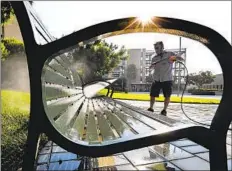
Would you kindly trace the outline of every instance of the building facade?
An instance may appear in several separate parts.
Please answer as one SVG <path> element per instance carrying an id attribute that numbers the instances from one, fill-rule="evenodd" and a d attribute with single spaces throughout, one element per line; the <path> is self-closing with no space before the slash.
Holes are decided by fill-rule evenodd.
<path id="1" fill-rule="evenodd" d="M 113 78 L 118 78 L 123 76 L 127 78 L 127 87 L 129 91 L 146 92 L 150 90 L 152 75 L 153 71 L 149 68 L 151 64 L 151 61 L 154 54 L 155 56 L 155 51 L 153 50 L 148 50 L 144 49 L 128 49 L 128 53 L 129 57 L 128 60 L 121 61 L 119 65 L 107 76 Z M 184 84 L 185 70 L 185 68 L 179 64 L 178 63 L 174 63 L 173 70 L 173 78 L 175 83 L 181 87 L 181 84 Z M 133 65 L 136 67 L 136 75 L 134 79 L 129 78 L 127 74 L 129 72 L 128 67 L 128 66 Z M 180 49 L 183 53 L 182 57 L 184 58 L 184 64 L 186 61 L 186 49 Z M 171 51 L 175 53 L 181 52 L 180 51 L 179 49 L 167 49 L 167 51 Z"/>
<path id="2" fill-rule="evenodd" d="M 215 76 L 214 81 L 210 84 L 204 84 L 203 87 L 205 89 L 213 90 L 222 91 L 224 87 L 223 74 L 218 74 L 216 75 Z"/>

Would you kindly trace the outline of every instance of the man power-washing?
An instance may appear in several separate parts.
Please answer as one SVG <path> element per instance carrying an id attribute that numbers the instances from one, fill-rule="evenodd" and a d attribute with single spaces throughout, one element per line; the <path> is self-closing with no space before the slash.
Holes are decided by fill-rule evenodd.
<path id="1" fill-rule="evenodd" d="M 159 97 L 160 91 L 160 89 L 162 89 L 164 97 L 165 97 L 164 104 L 164 108 L 161 112 L 161 114 L 166 116 L 167 115 L 167 111 L 166 110 L 170 101 L 170 97 L 172 93 L 172 73 L 173 65 L 174 61 L 179 60 L 183 60 L 183 58 L 179 56 L 176 56 L 175 53 L 171 52 L 164 51 L 164 45 L 162 41 L 161 41 L 154 43 L 154 46 L 156 54 L 152 59 L 151 65 L 150 68 L 153 68 L 155 71 L 153 75 L 153 82 L 151 86 L 150 95 L 150 106 L 148 109 L 148 111 L 154 112 L 153 108 L 155 101 L 155 97 Z"/>

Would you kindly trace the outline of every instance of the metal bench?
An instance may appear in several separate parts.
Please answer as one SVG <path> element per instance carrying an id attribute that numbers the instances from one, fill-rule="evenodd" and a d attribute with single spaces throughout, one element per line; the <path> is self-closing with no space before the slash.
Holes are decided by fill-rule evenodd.
<path id="1" fill-rule="evenodd" d="M 110 21 L 92 26 L 76 32 L 57 40 L 50 36 L 28 2 L 12 2 L 20 27 L 24 41 L 28 62 L 30 78 L 31 96 L 31 110 L 27 144 L 23 167 L 24 170 L 33 170 L 35 158 L 37 154 L 37 146 L 40 133 L 46 133 L 50 139 L 63 148 L 69 151 L 83 156 L 98 157 L 163 143 L 180 139 L 187 138 L 209 149 L 211 170 L 227 170 L 226 149 L 226 134 L 232 119 L 232 114 L 230 110 L 232 91 L 230 87 L 232 79 L 230 75 L 232 69 L 230 65 L 232 62 L 232 49 L 230 44 L 216 32 L 206 27 L 186 21 L 169 18 L 160 18 L 159 25 L 159 29 L 153 26 L 147 28 L 135 27 L 125 28 L 125 26 L 136 18 L 127 18 Z M 83 84 L 80 77 L 69 69 L 70 64 L 67 52 L 70 48 L 75 46 L 78 42 L 84 44 L 104 37 L 134 32 L 155 32 L 166 33 L 183 36 L 201 42 L 213 52 L 217 58 L 223 70 L 224 84 L 224 91 L 222 99 L 217 111 L 209 128 L 181 123 L 175 121 L 167 117 L 155 115 L 106 96 L 105 97 L 92 95 L 87 98 L 85 91 L 92 86 L 104 87 L 112 83 L 105 80 L 99 80 L 91 83 Z M 79 79 L 79 85 L 74 84 Z M 35 40 L 36 36 L 41 38 Z"/>

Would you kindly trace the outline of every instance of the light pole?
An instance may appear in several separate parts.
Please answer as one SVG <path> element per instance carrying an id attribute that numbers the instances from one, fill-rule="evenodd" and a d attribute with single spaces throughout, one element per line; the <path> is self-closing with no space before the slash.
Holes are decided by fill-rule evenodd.
<path id="1" fill-rule="evenodd" d="M 122 77 L 122 91 L 124 91 L 124 69 L 123 65 L 121 66 L 122 70 L 122 74 L 121 79 Z"/>
<path id="2" fill-rule="evenodd" d="M 180 63 L 177 65 L 179 66 L 178 75 L 178 97 L 180 93 L 180 91 L 181 77 L 180 72 L 181 72 L 180 69 Z M 180 38 L 179 51 L 180 54 L 181 52 L 181 36 Z"/>

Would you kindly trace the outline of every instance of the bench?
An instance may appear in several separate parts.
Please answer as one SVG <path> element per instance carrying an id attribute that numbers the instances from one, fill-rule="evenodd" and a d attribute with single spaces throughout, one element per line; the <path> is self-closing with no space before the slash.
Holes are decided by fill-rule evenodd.
<path id="1" fill-rule="evenodd" d="M 187 138 L 209 149 L 211 170 L 227 170 L 226 149 L 226 136 L 232 117 L 230 110 L 232 91 L 230 88 L 232 68 L 228 64 L 232 64 L 232 49 L 230 44 L 216 32 L 206 27 L 186 21 L 168 18 L 162 18 L 159 26 L 163 29 L 158 30 L 153 26 L 144 30 L 138 27 L 125 30 L 122 26 L 135 18 L 130 18 L 120 19 L 98 24 L 73 33 L 57 40 L 50 35 L 31 7 L 28 2 L 12 2 L 13 7 L 23 36 L 28 62 L 29 68 L 31 92 L 31 108 L 30 121 L 28 131 L 27 148 L 25 152 L 23 167 L 24 170 L 33 170 L 35 158 L 37 154 L 37 146 L 40 134 L 45 133 L 50 139 L 63 148 L 69 151 L 83 156 L 98 157 L 122 152 L 185 138 Z M 138 32 L 157 32 L 166 33 L 171 28 L 170 34 L 182 34 L 182 36 L 199 41 L 209 48 L 217 57 L 222 68 L 224 76 L 224 91 L 222 100 L 214 117 L 210 128 L 177 122 L 167 117 L 159 115 L 155 115 L 141 109 L 111 98 L 114 91 L 108 91 L 106 96 L 98 96 L 95 92 L 86 96 L 91 89 L 101 89 L 101 87 L 110 86 L 113 80 L 100 80 L 92 82 L 84 83 L 82 79 L 70 69 L 70 60 L 67 51 L 79 43 L 84 43 L 102 38 L 120 34 Z"/>

